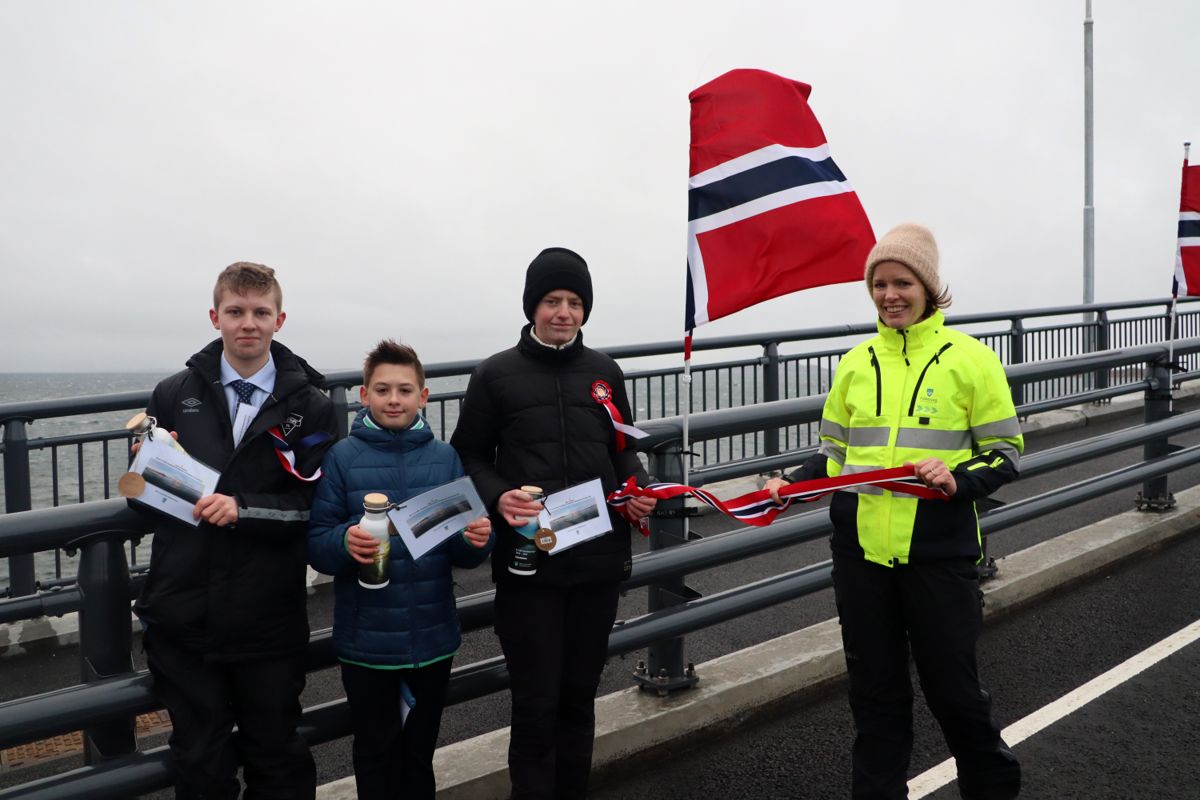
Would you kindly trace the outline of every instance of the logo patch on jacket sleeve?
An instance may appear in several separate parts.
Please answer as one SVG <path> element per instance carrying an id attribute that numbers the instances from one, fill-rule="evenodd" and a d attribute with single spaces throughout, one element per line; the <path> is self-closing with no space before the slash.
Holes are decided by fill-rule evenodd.
<path id="1" fill-rule="evenodd" d="M 286 418 L 282 424 L 282 431 L 285 437 L 290 435 L 295 429 L 301 426 L 303 420 L 303 416 L 297 413 L 293 412 Z"/>

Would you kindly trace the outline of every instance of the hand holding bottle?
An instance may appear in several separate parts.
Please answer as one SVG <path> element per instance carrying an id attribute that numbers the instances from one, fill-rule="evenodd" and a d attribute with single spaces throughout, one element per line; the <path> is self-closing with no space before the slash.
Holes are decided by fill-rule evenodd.
<path id="1" fill-rule="evenodd" d="M 360 564 L 369 564 L 373 563 L 375 555 L 379 548 L 379 541 L 374 537 L 365 531 L 358 525 L 353 525 L 347 530 L 346 547 L 352 558 Z"/>

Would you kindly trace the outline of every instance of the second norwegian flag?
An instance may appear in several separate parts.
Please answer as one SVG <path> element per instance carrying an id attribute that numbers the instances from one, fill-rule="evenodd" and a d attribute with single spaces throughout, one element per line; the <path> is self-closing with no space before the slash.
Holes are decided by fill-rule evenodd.
<path id="1" fill-rule="evenodd" d="M 1200 165 L 1189 165 L 1188 160 L 1189 143 L 1185 143 L 1185 152 L 1182 177 L 1173 296 L 1189 296 L 1200 295 Z"/>
<path id="2" fill-rule="evenodd" d="M 772 298 L 808 288 L 862 279 L 866 258 L 875 240 L 868 218 L 848 180 L 831 158 L 825 135 L 807 103 L 812 87 L 762 70 L 740 69 L 726 73 L 690 93 L 691 123 L 686 330 Z"/>

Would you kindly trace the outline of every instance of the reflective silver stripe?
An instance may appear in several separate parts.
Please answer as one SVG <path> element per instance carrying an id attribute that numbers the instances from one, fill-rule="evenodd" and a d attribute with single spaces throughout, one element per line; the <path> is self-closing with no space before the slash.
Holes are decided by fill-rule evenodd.
<path id="1" fill-rule="evenodd" d="M 239 512 L 239 519 L 253 519 L 286 522 L 305 522 L 309 520 L 310 514 L 309 510 L 286 510 L 259 508 L 241 508 Z"/>
<path id="2" fill-rule="evenodd" d="M 822 418 L 819 428 L 819 435 L 834 438 L 842 442 L 847 442 L 847 429 L 841 425 L 824 418 Z"/>
<path id="3" fill-rule="evenodd" d="M 1016 438 L 1022 434 L 1017 416 L 1014 416 L 1006 419 L 973 427 L 972 432 L 976 440 L 991 438 Z"/>
<path id="4" fill-rule="evenodd" d="M 1014 467 L 1019 467 L 1020 454 L 1015 447 L 1007 442 L 1000 441 L 990 444 L 984 452 L 994 452 L 1002 454 L 1008 458 L 1012 463 Z"/>
<path id="5" fill-rule="evenodd" d="M 822 440 L 818 452 L 839 464 L 845 464 L 846 451 L 844 447 L 827 440 Z"/>
<path id="6" fill-rule="evenodd" d="M 863 465 L 847 464 L 841 471 L 840 475 L 849 475 L 872 471 L 885 469 L 885 467 L 878 465 Z"/>
<path id="7" fill-rule="evenodd" d="M 847 465 L 841 470 L 841 475 L 849 475 L 883 469 L 884 467 L 877 465 Z M 852 487 L 841 490 L 860 494 L 883 495 L 885 490 L 877 486 L 871 485 Z"/>
<path id="8" fill-rule="evenodd" d="M 870 485 L 865 485 L 863 486 L 851 487 L 842 491 L 847 491 L 860 494 L 879 495 L 883 495 L 886 491 L 878 486 Z"/>
<path id="9" fill-rule="evenodd" d="M 850 429 L 849 434 L 849 445 L 856 447 L 883 447 L 889 445 L 890 427 L 861 427 Z"/>
<path id="10" fill-rule="evenodd" d="M 918 449 L 952 451 L 972 451 L 971 431 L 940 430 L 925 428 L 901 428 L 898 432 L 896 446 L 913 449 Z"/>

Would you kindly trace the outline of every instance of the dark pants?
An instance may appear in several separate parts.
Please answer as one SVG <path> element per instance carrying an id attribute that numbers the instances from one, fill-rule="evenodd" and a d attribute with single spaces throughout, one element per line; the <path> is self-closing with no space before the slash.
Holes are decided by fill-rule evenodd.
<path id="1" fill-rule="evenodd" d="M 315 795 L 315 764 L 304 739 L 296 732 L 301 715 L 299 696 L 305 684 L 305 670 L 301 656 L 233 664 L 206 662 L 204 655 L 178 647 L 171 639 L 147 630 L 143 641 L 156 695 L 169 712 L 173 726 L 169 742 L 176 766 L 176 797 L 180 800 L 236 800 L 241 789 L 235 774 L 240 762 L 246 787 L 245 800 L 311 800 Z"/>
<path id="2" fill-rule="evenodd" d="M 833 579 L 849 676 L 850 703 L 857 731 L 853 752 L 853 797 L 857 800 L 907 798 L 907 776 L 912 746 L 912 690 L 908 666 L 910 649 L 929 708 L 939 723 L 957 765 L 960 796 L 969 800 L 1005 800 L 1018 796 L 1021 770 L 991 716 L 991 698 L 978 682 L 975 647 L 983 623 L 975 565 L 966 560 L 887 568 L 864 560 L 834 556 Z"/>
<path id="3" fill-rule="evenodd" d="M 587 795 L 594 734 L 594 700 L 606 658 L 608 638 L 616 615 L 618 592 L 616 583 L 562 589 L 507 582 L 497 585 L 495 626 L 511 678 L 512 706 L 509 768 L 513 798 L 581 798 Z"/>
<path id="4" fill-rule="evenodd" d="M 351 710 L 353 733 L 352 757 L 359 800 L 435 798 L 436 783 L 432 764 L 453 660 L 446 659 L 420 668 L 392 670 L 380 670 L 343 663 L 341 667 L 342 681 Z M 406 720 L 401 724 L 402 683 L 407 685 L 413 704 Z"/>

